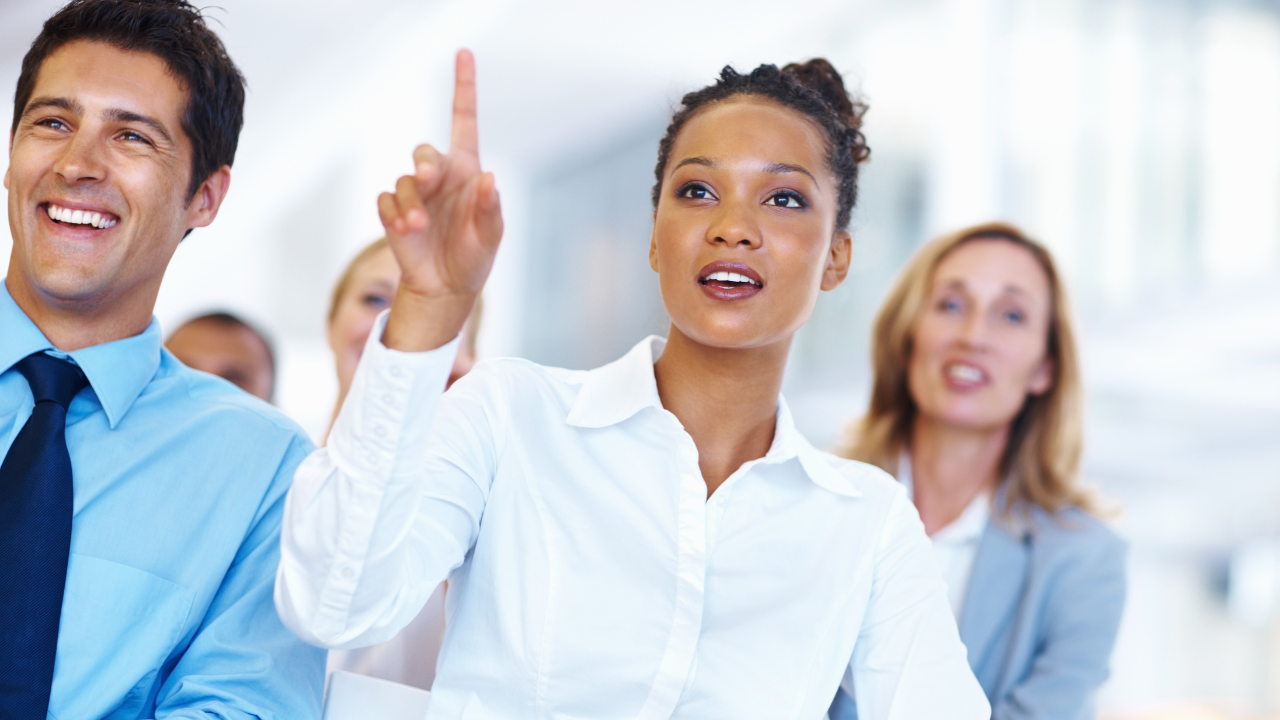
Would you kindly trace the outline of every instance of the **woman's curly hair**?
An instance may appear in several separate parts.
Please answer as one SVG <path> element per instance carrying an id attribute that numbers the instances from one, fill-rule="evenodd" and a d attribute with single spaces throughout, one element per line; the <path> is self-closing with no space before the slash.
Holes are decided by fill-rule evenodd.
<path id="1" fill-rule="evenodd" d="M 675 138 L 686 123 L 699 112 L 712 104 L 742 95 L 762 97 L 802 113 L 822 128 L 827 139 L 828 150 L 827 165 L 838 181 L 837 231 L 847 228 L 856 199 L 859 165 L 869 157 L 870 151 L 860 127 L 868 105 L 846 90 L 841 76 L 826 59 L 816 58 L 803 63 L 792 63 L 780 69 L 771 64 L 761 65 L 745 76 L 726 65 L 716 83 L 684 95 L 680 108 L 673 116 L 659 147 L 652 198 L 656 209 L 660 196 L 665 172 Z"/>

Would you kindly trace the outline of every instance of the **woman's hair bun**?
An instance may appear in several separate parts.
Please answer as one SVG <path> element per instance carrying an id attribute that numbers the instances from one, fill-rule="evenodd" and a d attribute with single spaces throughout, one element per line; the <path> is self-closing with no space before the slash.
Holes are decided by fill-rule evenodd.
<path id="1" fill-rule="evenodd" d="M 815 58 L 802 63 L 791 63 L 782 68 L 781 73 L 820 95 L 847 127 L 852 130 L 860 130 L 867 107 L 865 103 L 854 100 L 846 89 L 841 75 L 825 58 Z M 855 150 L 855 160 L 860 162 L 866 159 L 867 152 L 864 146 Z"/>

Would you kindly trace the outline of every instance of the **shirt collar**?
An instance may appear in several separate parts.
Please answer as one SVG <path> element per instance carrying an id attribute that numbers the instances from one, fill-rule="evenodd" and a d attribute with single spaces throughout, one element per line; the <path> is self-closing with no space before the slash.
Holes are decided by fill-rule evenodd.
<path id="1" fill-rule="evenodd" d="M 138 335 L 65 353 L 58 351 L 11 297 L 4 283 L 0 283 L 0 372 L 7 371 L 19 360 L 33 353 L 44 351 L 71 358 L 83 371 L 106 414 L 111 428 L 116 426 L 157 371 L 160 361 L 161 336 L 158 321 L 153 317 L 148 327 Z"/>
<path id="2" fill-rule="evenodd" d="M 653 366 L 665 347 L 666 339 L 651 335 L 636 345 L 622 358 L 587 373 L 579 393 L 566 418 L 569 425 L 578 427 L 601 428 L 622 422 L 647 407 L 663 409 L 657 389 Z M 815 449 L 798 431 L 784 398 L 780 397 L 774 439 L 769 451 L 760 462 L 773 464 L 796 458 L 810 479 L 824 489 L 846 496 L 857 497 L 861 495 L 850 479 L 833 467 L 825 455 Z"/>

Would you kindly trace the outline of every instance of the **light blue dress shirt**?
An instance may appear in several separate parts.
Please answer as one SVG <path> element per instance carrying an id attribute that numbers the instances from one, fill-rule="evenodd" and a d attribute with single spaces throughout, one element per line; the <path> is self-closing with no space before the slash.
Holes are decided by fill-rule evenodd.
<path id="1" fill-rule="evenodd" d="M 70 558 L 62 610 L 49 719 L 63 720 L 165 718 L 272 718 L 318 718 L 324 671 L 324 652 L 300 641 L 281 624 L 272 601 L 284 499 L 295 469 L 313 448 L 300 429 L 273 408 L 218 378 L 186 368 L 162 347 L 159 325 L 154 319 L 143 334 L 67 353 L 83 370 L 91 383 L 69 406 L 66 437 L 74 474 L 74 509 Z M 5 453 L 33 410 L 28 384 L 11 366 L 31 353 L 53 347 L 0 284 L 0 456 Z"/>

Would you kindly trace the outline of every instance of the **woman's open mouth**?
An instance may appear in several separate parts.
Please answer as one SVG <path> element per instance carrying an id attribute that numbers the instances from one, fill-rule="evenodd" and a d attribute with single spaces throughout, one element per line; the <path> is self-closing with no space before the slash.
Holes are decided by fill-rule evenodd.
<path id="1" fill-rule="evenodd" d="M 762 291 L 764 284 L 763 280 L 757 272 L 745 263 L 733 262 L 715 262 L 703 267 L 698 276 L 698 282 L 705 293 L 713 299 L 724 301 L 733 301 L 746 299 Z"/>

